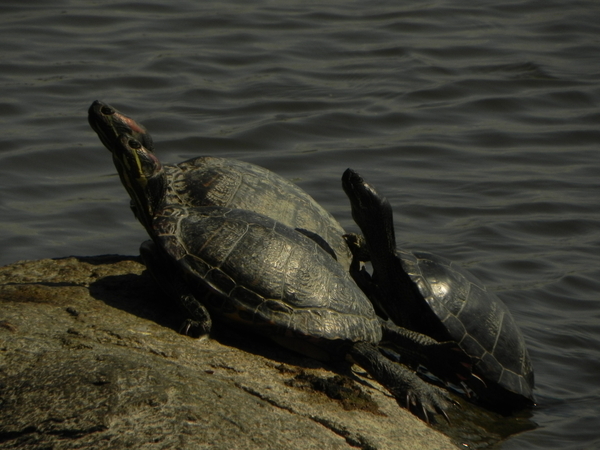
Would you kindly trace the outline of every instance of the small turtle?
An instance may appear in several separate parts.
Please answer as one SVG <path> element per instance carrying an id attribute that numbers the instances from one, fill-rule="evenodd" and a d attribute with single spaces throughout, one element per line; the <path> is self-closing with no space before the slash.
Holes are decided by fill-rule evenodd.
<path id="1" fill-rule="evenodd" d="M 232 159 L 205 156 L 192 159 L 173 165 L 164 165 L 167 179 L 168 194 L 171 202 L 187 206 L 221 206 L 254 211 L 268 216 L 303 233 L 317 242 L 345 267 L 349 268 L 352 257 L 349 249 L 343 238 L 345 232 L 338 222 L 311 197 L 296 185 L 276 174 L 262 167 Z M 96 132 L 102 142 L 115 158 L 115 148 L 119 146 L 118 137 L 123 134 L 128 134 L 140 141 L 147 151 L 154 152 L 153 140 L 144 127 L 105 103 L 96 100 L 89 108 L 88 119 L 91 126 Z M 134 212 L 136 202 L 132 201 Z"/>
<path id="2" fill-rule="evenodd" d="M 141 252 L 148 269 L 166 292 L 208 330 L 213 318 L 226 326 L 233 326 L 264 335 L 287 347 L 319 359 L 349 357 L 389 390 L 402 405 L 427 422 L 435 411 L 447 417 L 445 410 L 451 401 L 444 390 L 426 383 L 406 367 L 391 361 L 380 353 L 377 346 L 381 339 L 383 326 L 389 334 L 393 326 L 388 327 L 376 314 L 370 301 L 356 285 L 347 271 L 313 240 L 280 222 L 256 212 L 220 206 L 191 206 L 172 201 L 168 191 L 169 177 L 156 156 L 130 135 L 122 135 L 112 152 L 121 180 L 136 205 L 136 214 L 153 240 L 142 243 Z"/>
<path id="3" fill-rule="evenodd" d="M 351 204 L 353 218 L 364 234 L 364 241 L 357 235 L 348 235 L 347 239 L 355 257 L 352 268 L 352 275 L 375 304 L 379 314 L 390 318 L 395 324 L 430 336 L 438 340 L 453 340 L 474 360 L 473 373 L 485 382 L 472 385 L 480 401 L 498 410 L 510 410 L 533 404 L 534 374 L 523 336 L 506 305 L 494 294 L 487 291 L 477 278 L 456 264 L 442 257 L 423 252 L 414 252 L 396 248 L 392 209 L 387 199 L 381 196 L 353 170 L 349 169 L 343 174 L 342 184 Z M 364 270 L 360 270 L 357 262 L 370 260 L 373 268 L 372 281 Z"/>

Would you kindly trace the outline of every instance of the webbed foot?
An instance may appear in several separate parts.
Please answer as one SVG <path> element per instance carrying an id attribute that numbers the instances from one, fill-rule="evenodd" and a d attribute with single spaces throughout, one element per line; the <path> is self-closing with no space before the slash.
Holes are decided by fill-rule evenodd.
<path id="1" fill-rule="evenodd" d="M 179 299 L 179 302 L 184 306 L 186 310 L 192 313 L 193 318 L 187 318 L 183 323 L 179 330 L 179 333 L 188 336 L 195 338 L 203 338 L 208 336 L 212 327 L 212 320 L 206 308 L 191 294 L 182 294 Z"/>
<path id="2" fill-rule="evenodd" d="M 452 383 L 459 384 L 471 378 L 472 376 L 473 363 L 471 357 L 466 354 L 455 342 L 450 341 L 446 342 L 438 342 L 427 345 L 423 348 L 426 359 L 423 364 L 433 373 L 437 376 Z"/>
<path id="3" fill-rule="evenodd" d="M 355 343 L 348 353 L 354 361 L 366 370 L 373 378 L 384 386 L 396 399 L 399 405 L 407 409 L 412 413 L 427 423 L 434 423 L 434 415 L 437 413 L 443 416 L 449 422 L 448 410 L 454 405 L 459 405 L 456 401 L 452 400 L 447 392 L 440 388 L 427 383 L 417 376 L 418 375 L 401 364 L 395 363 L 383 356 L 375 346 L 367 343 Z"/>
<path id="4" fill-rule="evenodd" d="M 426 383 L 421 380 L 422 384 L 416 384 L 408 389 L 401 389 L 400 392 L 394 392 L 390 390 L 397 400 L 400 405 L 427 423 L 435 423 L 434 414 L 437 413 L 443 416 L 446 421 L 450 424 L 450 419 L 447 412 L 452 406 L 459 406 L 458 402 L 452 399 L 447 392 L 440 388 Z"/>
<path id="5" fill-rule="evenodd" d="M 370 256 L 367 245 L 366 241 L 363 235 L 358 234 L 354 233 L 348 233 L 343 235 L 343 237 L 349 247 L 355 261 L 357 260 L 364 262 L 370 261 Z"/>
<path id="6" fill-rule="evenodd" d="M 177 268 L 160 251 L 152 241 L 149 240 L 142 243 L 140 249 L 140 253 L 144 263 L 157 283 L 171 300 L 185 312 L 188 317 L 179 330 L 180 333 L 188 336 L 200 338 L 208 335 L 212 326 L 212 320 L 208 311 L 204 305 L 199 301 L 195 297 L 186 284 Z"/>
<path id="7" fill-rule="evenodd" d="M 178 331 L 180 334 L 194 338 L 203 339 L 208 337 L 210 330 L 210 324 L 203 323 L 202 322 L 187 318 L 182 324 Z"/>

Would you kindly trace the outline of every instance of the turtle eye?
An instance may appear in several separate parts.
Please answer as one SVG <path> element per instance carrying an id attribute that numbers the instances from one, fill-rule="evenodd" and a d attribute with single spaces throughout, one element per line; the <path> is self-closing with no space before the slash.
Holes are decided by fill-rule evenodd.
<path id="1" fill-rule="evenodd" d="M 137 140 L 131 139 L 128 142 L 129 147 L 130 147 L 133 149 L 140 149 L 142 146 Z"/>
<path id="2" fill-rule="evenodd" d="M 107 106 L 103 106 L 101 109 L 101 113 L 108 116 L 113 115 L 115 112 L 115 110 Z"/>

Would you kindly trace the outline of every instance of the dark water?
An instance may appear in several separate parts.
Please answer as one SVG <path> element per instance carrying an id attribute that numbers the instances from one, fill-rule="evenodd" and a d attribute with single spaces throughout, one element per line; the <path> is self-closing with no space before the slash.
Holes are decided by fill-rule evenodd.
<path id="1" fill-rule="evenodd" d="M 508 304 L 527 339 L 536 372 L 538 406 L 532 418 L 540 426 L 500 444 L 503 449 L 600 449 L 600 152 L 600 4 L 596 1 L 408 1 L 398 2 L 176 1 L 53 1 L 1 2 L 0 16 L 0 265 L 24 259 L 107 253 L 135 254 L 145 234 L 128 209 L 128 199 L 108 154 L 87 124 L 86 109 L 95 98 L 106 101 L 144 123 L 154 136 L 158 154 L 165 163 L 205 154 L 237 158 L 265 166 L 298 183 L 335 215 L 348 230 L 355 230 L 339 180 L 344 168 L 353 167 L 385 193 L 394 207 L 398 238 L 404 247 L 436 252 L 457 261 L 475 273 Z"/>

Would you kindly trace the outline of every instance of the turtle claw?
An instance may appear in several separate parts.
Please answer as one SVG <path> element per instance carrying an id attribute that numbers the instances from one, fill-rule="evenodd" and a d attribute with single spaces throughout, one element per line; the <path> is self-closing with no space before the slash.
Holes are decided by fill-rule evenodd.
<path id="1" fill-rule="evenodd" d="M 477 397 L 477 393 L 480 392 L 485 391 L 488 387 L 486 383 L 482 378 L 477 375 L 473 373 L 470 378 L 466 380 L 460 381 L 459 385 L 462 395 L 468 399 L 473 399 Z"/>
<path id="2" fill-rule="evenodd" d="M 438 411 L 444 418 L 449 426 L 451 423 L 450 419 L 448 415 L 444 410 L 439 410 L 441 411 Z"/>
<path id="3" fill-rule="evenodd" d="M 198 322 L 191 319 L 185 319 L 178 330 L 178 333 L 186 336 L 195 337 L 199 337 L 203 334 L 198 332 L 200 328 L 200 324 Z"/>
<path id="4" fill-rule="evenodd" d="M 475 374 L 472 374 L 472 378 L 476 379 L 478 383 L 480 383 L 482 385 L 483 389 L 486 389 L 487 387 L 487 385 L 483 379 Z"/>
<path id="5" fill-rule="evenodd" d="M 417 398 L 413 393 L 406 393 L 406 401 L 405 408 L 413 414 L 428 424 L 431 423 L 430 416 L 427 411 L 425 407 Z"/>

